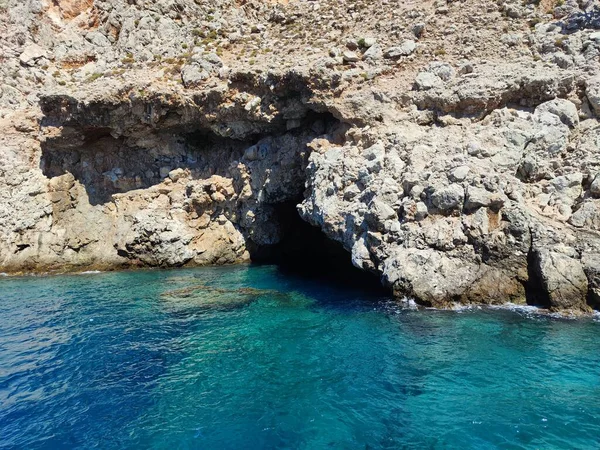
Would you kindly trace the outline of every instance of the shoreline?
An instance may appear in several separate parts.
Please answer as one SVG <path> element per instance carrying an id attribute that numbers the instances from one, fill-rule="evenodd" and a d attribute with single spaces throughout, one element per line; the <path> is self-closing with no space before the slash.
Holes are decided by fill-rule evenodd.
<path id="1" fill-rule="evenodd" d="M 394 297 L 390 291 L 389 300 L 397 308 L 397 312 L 416 311 L 447 312 L 459 313 L 480 310 L 489 310 L 510 311 L 533 318 L 538 317 L 547 317 L 562 320 L 575 320 L 584 319 L 600 320 L 600 311 L 592 309 L 588 312 L 577 310 L 555 310 L 541 306 L 510 302 L 494 304 L 482 303 L 463 304 L 456 302 L 450 304 L 446 307 L 435 307 L 423 305 L 412 299 L 405 296 L 401 297 Z M 268 264 L 236 263 L 238 264 L 214 265 L 202 265 L 178 267 L 136 267 L 120 268 L 109 270 L 83 270 L 43 272 L 10 273 L 0 272 L 0 284 L 2 279 L 37 278 L 42 278 L 60 276 L 70 276 L 97 275 L 115 273 L 128 273 L 158 271 L 199 270 L 206 268 L 217 268 L 275 266 L 279 264 Z"/>

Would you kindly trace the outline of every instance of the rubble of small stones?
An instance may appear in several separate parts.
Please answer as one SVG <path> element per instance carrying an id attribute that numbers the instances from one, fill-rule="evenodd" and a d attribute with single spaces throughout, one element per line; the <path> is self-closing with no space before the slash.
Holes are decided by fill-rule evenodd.
<path id="1" fill-rule="evenodd" d="M 284 232 L 277 215 L 277 206 L 294 200 L 300 217 L 343 246 L 354 266 L 378 275 L 397 297 L 440 308 L 461 304 L 529 303 L 582 315 L 600 306 L 600 5 L 588 1 L 354 0 L 349 2 L 288 0 L 147 0 L 132 2 L 117 0 L 6 0 L 0 6 L 0 272 L 17 273 L 238 263 L 250 261 L 256 248 L 278 244 Z"/>

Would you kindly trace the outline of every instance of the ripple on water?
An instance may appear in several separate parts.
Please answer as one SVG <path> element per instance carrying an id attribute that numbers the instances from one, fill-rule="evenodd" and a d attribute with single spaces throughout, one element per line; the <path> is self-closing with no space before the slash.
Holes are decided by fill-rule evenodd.
<path id="1" fill-rule="evenodd" d="M 2 279 L 0 290 L 0 448 L 316 448 L 597 448 L 600 425 L 600 357 L 597 351 L 598 316 L 588 320 L 559 321 L 532 308 L 515 305 L 454 311 L 414 310 L 369 293 L 285 275 L 269 266 L 95 274 L 87 277 L 72 276 Z"/>

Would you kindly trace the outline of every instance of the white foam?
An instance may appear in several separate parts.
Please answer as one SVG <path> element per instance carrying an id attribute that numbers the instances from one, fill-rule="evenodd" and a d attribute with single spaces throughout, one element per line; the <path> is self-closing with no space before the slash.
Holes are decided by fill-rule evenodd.
<path id="1" fill-rule="evenodd" d="M 479 310 L 483 308 L 479 305 L 468 305 L 457 303 L 452 303 L 448 310 L 459 312 L 477 310 Z"/>
<path id="2" fill-rule="evenodd" d="M 527 315 L 528 317 L 541 316 L 559 319 L 577 319 L 587 317 L 584 315 L 574 314 L 568 311 L 560 312 L 552 312 L 545 308 L 529 305 L 524 305 L 509 303 L 511 302 L 500 305 L 490 305 L 489 309 L 503 309 Z M 600 320 L 600 315 L 598 317 Z M 595 315 L 594 311 L 593 315 Z"/>
<path id="3" fill-rule="evenodd" d="M 404 297 L 399 300 L 391 300 L 385 303 L 385 308 L 389 311 L 399 314 L 403 311 L 412 310 L 445 311 L 460 313 L 472 311 L 478 311 L 486 309 L 497 310 L 504 310 L 517 313 L 529 318 L 536 318 L 547 317 L 557 319 L 569 319 L 573 320 L 587 317 L 590 318 L 590 315 L 586 315 L 575 314 L 568 312 L 554 312 L 542 307 L 523 304 L 517 304 L 509 302 L 502 304 L 487 305 L 452 303 L 446 308 L 427 307 L 417 304 L 414 299 L 408 297 Z M 600 322 L 600 311 L 592 311 L 591 318 L 595 321 Z"/>
<path id="4" fill-rule="evenodd" d="M 547 310 L 536 306 L 530 305 L 516 304 L 509 302 L 503 304 L 497 305 L 489 305 L 489 309 L 500 309 L 513 311 L 518 312 L 530 313 L 535 314 L 544 314 Z"/>
<path id="5" fill-rule="evenodd" d="M 103 271 L 96 270 L 93 270 L 89 271 L 79 272 L 80 275 L 95 274 L 103 273 L 101 272 Z"/>
<path id="6" fill-rule="evenodd" d="M 412 310 L 417 310 L 418 306 L 414 299 L 406 297 L 405 297 L 401 299 L 402 308 Z"/>

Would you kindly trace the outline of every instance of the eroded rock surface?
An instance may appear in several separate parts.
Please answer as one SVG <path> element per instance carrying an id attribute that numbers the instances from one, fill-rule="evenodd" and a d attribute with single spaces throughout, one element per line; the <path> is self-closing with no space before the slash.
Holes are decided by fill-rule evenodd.
<path id="1" fill-rule="evenodd" d="M 2 64 L 0 71 L 0 271 L 8 273 L 240 263 L 281 242 L 286 231 L 279 213 L 281 205 L 296 203 L 299 216 L 345 248 L 349 262 L 378 276 L 400 299 L 408 297 L 428 306 L 447 307 L 457 303 L 536 303 L 555 309 L 583 313 L 599 306 L 600 240 L 600 156 L 599 6 L 589 2 L 462 2 L 428 1 L 283 2 L 211 0 L 205 2 L 165 1 L 83 1 L 57 2 L 8 0 L 0 12 Z"/>

